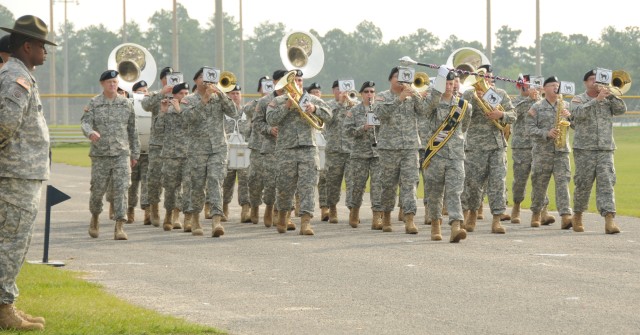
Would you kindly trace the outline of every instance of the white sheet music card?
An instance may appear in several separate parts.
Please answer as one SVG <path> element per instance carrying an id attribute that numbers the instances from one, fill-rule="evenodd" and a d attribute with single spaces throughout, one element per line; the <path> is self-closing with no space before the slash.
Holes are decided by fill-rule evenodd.
<path id="1" fill-rule="evenodd" d="M 303 111 L 306 111 L 307 108 L 310 103 L 311 97 L 310 99 L 310 95 L 306 92 L 305 91 L 299 100 L 298 103 L 300 107 Z"/>
<path id="2" fill-rule="evenodd" d="M 376 114 L 374 113 L 368 112 L 367 114 L 366 112 L 367 121 L 367 125 L 379 126 L 380 125 L 380 121 Z"/>
<path id="3" fill-rule="evenodd" d="M 543 87 L 544 79 L 544 77 L 540 76 L 530 76 L 530 88 L 539 88 Z"/>
<path id="4" fill-rule="evenodd" d="M 220 70 L 218 69 L 213 68 L 209 67 L 203 67 L 203 82 L 217 84 L 219 80 L 220 74 Z"/>
<path id="5" fill-rule="evenodd" d="M 261 83 L 261 88 L 263 93 L 270 93 L 274 91 L 275 86 L 273 80 L 263 80 Z"/>
<path id="6" fill-rule="evenodd" d="M 574 95 L 575 93 L 575 84 L 576 83 L 572 82 L 561 81 L 559 87 L 558 92 L 559 94 L 568 95 Z"/>
<path id="7" fill-rule="evenodd" d="M 444 93 L 446 89 L 446 78 L 450 70 L 444 65 L 443 65 L 438 69 L 438 73 L 435 79 L 434 84 L 434 89 L 440 93 Z"/>
<path id="8" fill-rule="evenodd" d="M 502 99 L 502 98 L 493 88 L 489 88 L 485 94 L 483 96 L 483 100 L 490 104 L 493 108 L 495 108 L 501 103 Z"/>
<path id="9" fill-rule="evenodd" d="M 167 80 L 167 85 L 172 86 L 174 86 L 184 82 L 184 78 L 183 73 L 179 72 L 174 72 L 170 74 L 167 74 L 166 78 Z"/>
<path id="10" fill-rule="evenodd" d="M 598 83 L 607 85 L 611 83 L 613 77 L 612 73 L 613 71 L 608 69 L 598 68 L 597 67 L 595 75 L 597 84 Z"/>
<path id="11" fill-rule="evenodd" d="M 415 73 L 415 69 L 408 67 L 403 67 L 399 66 L 398 69 L 398 82 L 404 83 L 408 83 L 412 84 L 414 80 Z"/>
<path id="12" fill-rule="evenodd" d="M 339 89 L 342 93 L 343 92 L 354 90 L 356 89 L 355 86 L 355 81 L 351 79 L 347 80 L 340 80 L 338 81 Z"/>

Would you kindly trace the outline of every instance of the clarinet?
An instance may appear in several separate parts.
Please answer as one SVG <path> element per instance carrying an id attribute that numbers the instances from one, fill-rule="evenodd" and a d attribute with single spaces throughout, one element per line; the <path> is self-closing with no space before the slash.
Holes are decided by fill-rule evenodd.
<path id="1" fill-rule="evenodd" d="M 377 126 L 373 125 L 373 131 L 374 139 L 374 143 L 372 143 L 372 147 L 376 147 L 377 145 L 377 140 L 375 127 Z M 373 99 L 371 98 L 369 98 L 369 113 L 373 113 L 372 108 L 373 103 Z"/>

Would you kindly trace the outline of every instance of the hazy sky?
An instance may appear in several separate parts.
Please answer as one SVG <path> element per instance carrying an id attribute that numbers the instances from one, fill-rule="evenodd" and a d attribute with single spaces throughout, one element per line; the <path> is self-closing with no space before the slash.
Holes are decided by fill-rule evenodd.
<path id="1" fill-rule="evenodd" d="M 460 39 L 480 42 L 484 45 L 486 41 L 486 0 L 429 1 L 425 0 L 386 1 L 336 0 L 308 1 L 276 0 L 272 1 L 258 0 L 243 0 L 243 25 L 245 37 L 253 35 L 254 27 L 266 21 L 284 23 L 288 29 L 305 30 L 315 29 L 323 36 L 329 29 L 338 28 L 347 33 L 354 31 L 356 25 L 365 20 L 371 21 L 382 30 L 384 42 L 412 33 L 422 27 L 443 40 L 454 34 Z M 610 2 L 575 0 L 540 0 L 541 13 L 541 33 L 559 31 L 567 35 L 579 33 L 598 40 L 603 28 L 612 25 L 619 30 L 639 24 L 638 11 L 632 10 L 639 2 L 631 0 L 621 0 Z M 535 0 L 492 0 L 492 34 L 495 42 L 495 32 L 503 25 L 522 30 L 518 44 L 532 47 L 535 42 Z M 109 29 L 115 31 L 122 25 L 123 0 L 67 0 L 67 18 L 79 29 L 94 24 L 103 24 Z M 173 0 L 126 0 L 127 21 L 136 21 L 145 31 L 148 26 L 147 19 L 158 9 L 171 9 Z M 37 15 L 50 25 L 50 0 L 11 0 L 2 2 L 17 17 L 27 14 Z M 177 0 L 188 9 L 189 16 L 196 19 L 203 25 L 214 15 L 215 0 Z M 64 0 L 54 0 L 54 24 L 58 28 L 64 19 Z M 223 10 L 239 20 L 239 0 L 223 0 Z"/>

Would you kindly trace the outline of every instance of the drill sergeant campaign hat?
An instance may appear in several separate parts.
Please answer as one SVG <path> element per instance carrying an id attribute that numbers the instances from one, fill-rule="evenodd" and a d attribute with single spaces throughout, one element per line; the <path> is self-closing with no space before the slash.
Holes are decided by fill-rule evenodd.
<path id="1" fill-rule="evenodd" d="M 17 19 L 14 24 L 13 28 L 1 27 L 0 28 L 5 31 L 15 34 L 26 36 L 40 41 L 46 44 L 56 46 L 58 45 L 46 39 L 48 30 L 47 26 L 44 21 L 37 17 L 32 15 L 26 15 Z"/>

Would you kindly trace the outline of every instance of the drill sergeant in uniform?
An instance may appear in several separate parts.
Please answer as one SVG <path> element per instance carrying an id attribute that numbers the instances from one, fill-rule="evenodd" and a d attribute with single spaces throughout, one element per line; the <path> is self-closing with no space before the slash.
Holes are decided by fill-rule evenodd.
<path id="1" fill-rule="evenodd" d="M 338 223 L 337 210 L 337 204 L 339 201 L 342 188 L 342 183 L 344 178 L 346 185 L 346 204 L 351 203 L 350 199 L 352 183 L 349 174 L 349 159 L 351 150 L 352 142 L 350 137 L 346 136 L 343 125 L 346 116 L 357 102 L 357 100 L 352 102 L 348 95 L 350 92 L 341 92 L 338 87 L 338 98 L 337 103 L 332 103 L 332 118 L 325 123 L 325 131 L 327 143 L 325 151 L 326 153 L 326 186 L 327 202 L 329 206 L 329 223 Z"/>
<path id="2" fill-rule="evenodd" d="M 279 233 L 285 233 L 287 229 L 287 215 L 292 207 L 292 201 L 296 192 L 300 198 L 300 208 L 301 222 L 300 235 L 314 235 L 310 222 L 314 212 L 315 188 L 318 181 L 318 154 L 314 133 L 315 129 L 300 114 L 295 108 L 291 110 L 292 102 L 286 95 L 281 95 L 270 102 L 267 108 L 266 120 L 272 126 L 277 126 L 279 130 L 276 146 L 276 153 L 278 158 L 277 193 L 278 218 L 277 229 Z M 309 94 L 309 102 L 302 112 L 314 114 L 326 123 L 331 117 L 330 107 L 322 100 Z M 295 76 L 295 83 L 302 92 L 302 70 L 293 70 L 286 75 Z M 287 76 L 280 79 L 287 80 Z"/>
<path id="3" fill-rule="evenodd" d="M 167 84 L 166 76 L 174 71 L 171 67 L 164 67 L 160 73 L 160 77 L 162 88 L 160 91 L 155 91 L 144 97 L 141 104 L 144 110 L 152 113 L 152 121 L 149 144 L 149 163 L 147 176 L 148 198 L 151 211 L 150 215 L 152 224 L 156 227 L 160 225 L 159 208 L 160 197 L 162 192 L 162 183 L 161 178 L 162 172 L 162 160 L 160 156 L 162 151 L 164 122 L 163 118 L 164 116 L 160 111 L 161 101 L 167 97 L 167 95 L 171 93 L 173 86 Z"/>
<path id="4" fill-rule="evenodd" d="M 507 143 L 503 132 L 492 122 L 495 120 L 502 124 L 512 124 L 516 119 L 516 113 L 509 97 L 504 90 L 493 88 L 502 99 L 500 103 L 503 109 L 494 108 L 486 114 L 473 98 L 476 90 L 470 89 L 463 94 L 464 99 L 473 103 L 477 112 L 472 114 L 470 127 L 467 131 L 465 146 L 465 184 L 463 195 L 468 199 L 462 204 L 468 206 L 463 210 L 469 210 L 468 220 L 464 228 L 471 233 L 475 228 L 478 211 L 482 209 L 483 192 L 487 193 L 492 214 L 492 233 L 503 234 L 507 231 L 500 224 L 501 219 L 506 210 L 506 194 L 505 190 L 506 176 L 506 151 Z M 489 69 L 486 73 L 492 73 Z M 484 65 L 485 68 L 490 66 Z"/>
<path id="5" fill-rule="evenodd" d="M 223 219 L 227 221 L 228 215 L 228 206 L 232 199 L 234 191 L 234 187 L 237 178 L 238 186 L 238 201 L 241 208 L 240 222 L 251 222 L 250 215 L 249 187 L 248 180 L 249 168 L 245 169 L 229 170 L 226 175 L 223 182 L 223 210 L 224 214 Z M 232 91 L 227 94 L 236 105 L 237 110 L 242 112 L 235 118 L 231 118 L 225 115 L 225 132 L 229 134 L 237 131 L 246 139 L 250 138 L 251 126 L 251 119 L 244 111 L 241 104 L 242 100 L 241 89 L 240 85 L 235 85 Z"/>
<path id="6" fill-rule="evenodd" d="M 127 191 L 130 181 L 131 167 L 135 166 L 140 154 L 140 146 L 135 115 L 131 101 L 117 94 L 118 72 L 114 70 L 107 70 L 100 75 L 100 83 L 103 89 L 103 93 L 92 98 L 81 118 L 81 127 L 85 136 L 92 141 L 89 155 L 91 159 L 91 187 L 89 207 L 92 216 L 89 229 L 89 235 L 93 238 L 97 238 L 99 234 L 99 216 L 102 211 L 103 204 L 102 199 L 107 190 L 107 184 L 110 183 L 113 190 L 114 218 L 116 221 L 114 239 L 119 240 L 126 240 L 127 236 L 123 229 L 123 225 L 126 220 L 125 215 L 125 209 L 127 202 Z"/>
<path id="7" fill-rule="evenodd" d="M 131 179 L 131 184 L 128 191 L 127 223 L 133 223 L 135 220 L 135 207 L 137 206 L 139 197 L 140 204 L 145 213 L 144 222 L 145 226 L 151 224 L 149 204 L 147 193 L 148 150 L 143 152 L 141 147 L 140 157 L 137 164 L 132 168 Z M 132 88 L 132 92 L 139 94 L 148 94 L 148 89 L 146 81 L 142 80 L 135 83 Z"/>
<path id="8" fill-rule="evenodd" d="M 361 95 L 362 101 L 351 109 L 346 115 L 344 122 L 345 135 L 351 138 L 352 147 L 349 164 L 350 170 L 349 174 L 352 181 L 352 192 L 348 206 L 350 210 L 349 224 L 356 229 L 359 223 L 359 213 L 367 181 L 370 178 L 370 199 L 373 216 L 371 229 L 376 230 L 382 229 L 381 220 L 383 210 L 380 204 L 380 195 L 381 191 L 378 172 L 380 171 L 375 132 L 378 127 L 367 123 L 367 115 L 370 111 L 374 111 L 373 102 L 375 98 L 375 82 L 366 80 L 362 85 L 359 92 Z"/>
<path id="9" fill-rule="evenodd" d="M 376 114 L 380 120 L 380 131 L 378 135 L 378 146 L 380 161 L 381 205 L 384 211 L 382 222 L 383 226 L 383 232 L 391 232 L 392 228 L 390 220 L 390 215 L 394 208 L 397 188 L 400 187 L 400 202 L 404 212 L 405 230 L 406 234 L 417 234 L 417 228 L 414 223 L 414 218 L 416 211 L 416 186 L 419 180 L 418 151 L 421 146 L 418 130 L 417 122 L 425 116 L 425 110 L 421 96 L 407 84 L 398 81 L 399 67 L 393 67 L 389 75 L 390 89 L 382 92 L 376 97 L 376 103 L 380 105 L 376 110 Z"/>
<path id="10" fill-rule="evenodd" d="M 262 198 L 264 186 L 264 182 L 267 178 L 266 171 L 267 168 L 260 153 L 263 139 L 263 135 L 254 129 L 253 122 L 255 111 L 258 105 L 259 98 L 251 101 L 244 106 L 243 111 L 251 120 L 250 125 L 251 125 L 250 136 L 247 140 L 249 149 L 251 150 L 248 180 L 249 186 L 249 201 L 251 205 L 250 219 L 253 224 L 257 224 L 259 220 L 259 207 L 262 202 Z M 261 98 L 269 94 L 265 85 L 273 83 L 268 76 L 264 76 L 259 79 L 257 91 L 261 96 Z M 269 227 L 272 223 L 273 206 L 272 205 L 269 213 L 265 212 L 265 220 L 269 220 Z"/>
<path id="11" fill-rule="evenodd" d="M 200 68 L 193 77 L 196 84 L 196 92 L 182 99 L 181 104 L 182 112 L 188 123 L 189 131 L 188 163 L 191 177 L 191 189 L 190 196 L 192 219 L 192 235 L 202 235 L 203 231 L 199 224 L 199 214 L 203 209 L 205 201 L 205 184 L 207 189 L 207 201 L 211 204 L 212 224 L 212 237 L 219 237 L 224 235 L 224 227 L 220 224 L 223 213 L 222 184 L 226 173 L 228 149 L 224 127 L 224 115 L 235 118 L 237 113 L 236 107 L 232 100 L 213 83 L 205 83 L 203 79 L 203 68 Z"/>
<path id="12" fill-rule="evenodd" d="M 565 134 L 564 141 L 561 146 L 556 146 L 555 142 L 560 133 L 556 123 L 569 117 L 569 111 L 563 106 L 567 106 L 558 95 L 559 83 L 557 77 L 553 76 L 545 80 L 543 86 L 545 98 L 535 103 L 528 112 L 526 116 L 526 131 L 530 138 L 533 145 L 532 154 L 532 201 L 531 208 L 532 214 L 531 227 L 539 227 L 541 223 L 541 211 L 545 205 L 548 186 L 552 175 L 555 183 L 556 206 L 562 219 L 561 229 L 571 228 L 571 215 L 569 185 L 571 176 L 568 140 L 568 134 Z"/>
<path id="13" fill-rule="evenodd" d="M 584 93 L 574 96 L 571 102 L 572 126 L 574 130 L 573 151 L 575 167 L 574 184 L 574 204 L 573 231 L 578 232 L 583 232 L 582 213 L 588 209 L 589 199 L 594 180 L 596 184 L 596 201 L 598 212 L 605 217 L 605 234 L 615 234 L 621 231 L 614 221 L 616 211 L 614 189 L 616 178 L 614 163 L 614 152 L 616 148 L 613 136 L 613 120 L 614 116 L 623 114 L 628 110 L 623 100 L 612 94 L 609 88 L 596 83 L 595 76 L 595 70 L 589 70 L 583 78 L 586 89 Z"/>
<path id="14" fill-rule="evenodd" d="M 164 135 L 161 156 L 163 162 L 162 167 L 162 180 L 165 196 L 164 203 L 165 211 L 165 216 L 162 228 L 166 231 L 183 228 L 180 222 L 174 218 L 178 217 L 181 210 L 188 212 L 188 202 L 187 204 L 189 185 L 189 170 L 187 166 L 187 122 L 182 110 L 181 100 L 189 94 L 189 85 L 186 83 L 180 83 L 172 87 L 172 97 L 167 99 L 163 99 L 161 103 L 161 111 L 164 115 L 163 130 Z M 185 214 L 184 232 L 191 232 L 191 226 L 189 214 Z M 181 193 L 181 188 L 184 195 L 180 200 L 176 195 Z"/>
<path id="15" fill-rule="evenodd" d="M 11 56 L 0 70 L 0 272 L 0 329 L 25 330 L 44 330 L 45 318 L 32 316 L 16 308 L 14 303 L 19 294 L 16 279 L 21 269 L 28 251 L 39 206 L 43 180 L 49 179 L 49 132 L 42 108 L 37 82 L 32 73 L 36 67 L 44 64 L 47 52 L 44 44 L 57 45 L 47 40 L 47 25 L 40 19 L 31 15 L 25 15 L 16 20 L 12 29 L 3 27 L 1 29 L 10 32 Z"/>

